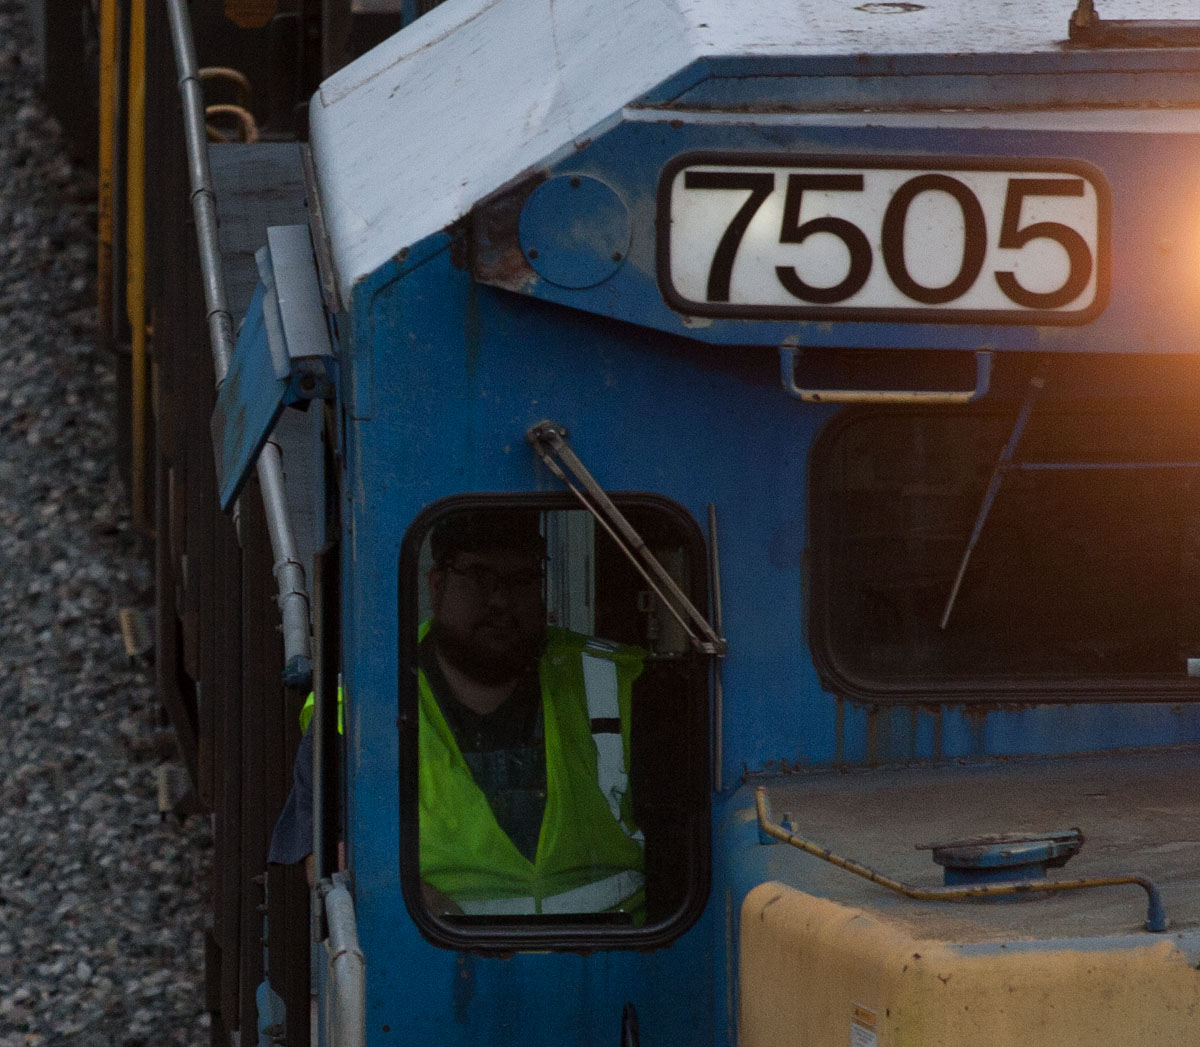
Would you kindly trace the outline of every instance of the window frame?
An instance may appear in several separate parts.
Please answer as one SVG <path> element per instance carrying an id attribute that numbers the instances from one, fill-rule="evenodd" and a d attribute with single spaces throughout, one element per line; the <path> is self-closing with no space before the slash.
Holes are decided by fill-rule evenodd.
<path id="1" fill-rule="evenodd" d="M 667 947 L 696 924 L 707 906 L 711 883 L 712 854 L 711 839 L 711 658 L 706 672 L 697 660 L 694 670 L 698 679 L 688 697 L 688 722 L 683 728 L 698 733 L 694 748 L 701 754 L 688 787 L 688 806 L 692 808 L 688 866 L 681 905 L 665 919 L 641 927 L 612 924 L 604 914 L 573 914 L 569 916 L 485 917 L 444 917 L 429 910 L 421 896 L 419 822 L 419 741 L 417 653 L 420 549 L 436 520 L 453 512 L 522 509 L 530 511 L 583 510 L 576 498 L 567 492 L 483 493 L 456 494 L 429 504 L 409 523 L 400 546 L 398 566 L 398 807 L 400 819 L 398 875 L 404 904 L 423 937 L 437 947 L 486 955 L 530 951 L 586 952 L 618 949 L 655 950 Z M 652 509 L 664 512 L 677 522 L 693 571 L 689 595 L 702 607 L 708 606 L 709 568 L 706 542 L 694 518 L 680 503 L 650 492 L 610 492 L 610 496 L 621 509 Z"/>

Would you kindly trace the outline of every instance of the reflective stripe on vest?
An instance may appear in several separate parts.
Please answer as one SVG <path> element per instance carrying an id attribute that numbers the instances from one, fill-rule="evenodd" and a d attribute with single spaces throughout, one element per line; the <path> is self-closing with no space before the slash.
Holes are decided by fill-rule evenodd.
<path id="1" fill-rule="evenodd" d="M 597 755 L 597 782 L 614 818 L 631 839 L 644 843 L 644 837 L 640 830 L 629 830 L 622 817 L 622 802 L 629 788 L 619 703 L 617 666 L 610 656 L 616 649 L 616 645 L 591 638 L 581 654 L 588 714 Z"/>
<path id="2" fill-rule="evenodd" d="M 622 902 L 636 894 L 644 885 L 644 874 L 635 870 L 627 870 L 593 883 L 542 899 L 540 914 L 599 913 L 614 909 Z M 464 914 L 486 916 L 530 915 L 537 912 L 535 898 L 523 897 L 461 901 L 459 904 Z"/>

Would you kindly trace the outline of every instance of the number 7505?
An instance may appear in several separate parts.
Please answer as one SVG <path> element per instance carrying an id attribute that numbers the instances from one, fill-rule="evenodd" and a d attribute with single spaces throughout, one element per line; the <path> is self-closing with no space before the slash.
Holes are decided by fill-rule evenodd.
<path id="1" fill-rule="evenodd" d="M 1057 200 L 1084 197 L 1089 188 L 1084 179 L 1041 172 L 999 175 L 1003 180 L 989 179 L 993 188 L 985 206 L 969 183 L 944 171 L 898 172 L 911 175 L 891 188 L 885 204 L 876 204 L 860 217 L 850 200 L 842 212 L 853 214 L 856 220 L 827 213 L 802 221 L 805 193 L 862 194 L 866 183 L 864 173 L 841 171 L 778 171 L 733 169 L 685 169 L 682 182 L 683 190 L 729 191 L 747 194 L 716 240 L 705 282 L 704 302 L 718 305 L 730 302 L 735 260 L 752 221 L 777 188 L 777 175 L 786 178 L 777 242 L 782 245 L 801 244 L 820 232 L 841 240 L 848 258 L 841 280 L 820 286 L 807 281 L 794 265 L 772 265 L 778 284 L 800 305 L 835 307 L 862 292 L 878 261 L 882 263 L 891 286 L 916 308 L 945 307 L 976 287 L 988 257 L 989 235 L 996 236 L 994 247 L 1017 252 L 1038 240 L 1057 244 L 1066 256 L 1065 274 L 1055 286 L 1028 286 L 1017 273 L 1013 255 L 990 272 L 995 286 L 1010 309 L 1055 310 L 1070 305 L 1088 288 L 1097 264 L 1093 247 L 1080 231 L 1061 221 L 1027 220 L 1034 201 Z M 913 202 L 927 193 L 944 193 L 961 214 L 961 259 L 956 273 L 949 280 L 932 282 L 906 256 L 906 228 Z M 869 235 L 878 243 L 878 260 Z"/>

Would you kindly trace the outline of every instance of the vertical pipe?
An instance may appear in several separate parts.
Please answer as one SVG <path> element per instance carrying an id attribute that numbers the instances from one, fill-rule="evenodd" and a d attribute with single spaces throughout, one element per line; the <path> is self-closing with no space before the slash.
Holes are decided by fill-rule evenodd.
<path id="1" fill-rule="evenodd" d="M 312 665 L 309 648 L 310 626 L 310 612 L 305 573 L 292 529 L 286 525 L 288 509 L 285 490 L 282 455 L 279 444 L 269 439 L 261 450 L 256 472 L 261 489 L 274 561 L 273 570 L 278 592 L 277 602 L 280 609 L 285 648 L 284 682 L 289 685 L 306 686 L 311 677 Z"/>
<path id="2" fill-rule="evenodd" d="M 116 149 L 116 66 L 118 23 L 116 0 L 101 0 L 99 18 L 99 104 L 98 127 L 97 302 L 101 348 L 108 350 L 114 345 L 113 304 L 114 285 L 113 262 L 115 153 Z"/>
<path id="3" fill-rule="evenodd" d="M 323 547 L 314 559 L 314 590 L 317 612 L 313 689 L 314 707 L 309 729 L 313 739 L 313 810 L 312 814 L 314 874 L 314 884 L 318 886 L 338 869 L 339 816 L 342 802 L 338 787 L 339 777 L 338 709 L 340 649 L 340 547 L 336 543 Z M 313 905 L 313 941 L 323 940 L 329 929 L 323 925 L 321 906 Z"/>
<path id="4" fill-rule="evenodd" d="M 126 234 L 127 260 L 126 308 L 131 331 L 131 480 L 133 521 L 138 530 L 144 533 L 150 529 L 146 514 L 146 467 L 147 406 L 146 285 L 145 172 L 145 81 L 146 49 L 145 0 L 131 0 L 128 87 L 127 202 Z"/>
<path id="5" fill-rule="evenodd" d="M 361 1047 L 365 1042 L 365 1016 L 366 962 L 359 944 L 353 902 L 344 877 L 336 876 L 329 887 L 323 890 L 323 907 L 327 913 L 328 935 L 326 950 L 331 987 L 330 1000 L 334 1013 L 329 1016 L 330 1027 L 335 1029 L 337 1047 Z"/>

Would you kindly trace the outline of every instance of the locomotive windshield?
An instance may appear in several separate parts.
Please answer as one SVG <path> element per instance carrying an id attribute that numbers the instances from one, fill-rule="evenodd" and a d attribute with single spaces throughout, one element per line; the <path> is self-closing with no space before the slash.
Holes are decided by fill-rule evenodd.
<path id="1" fill-rule="evenodd" d="M 466 506 L 437 516 L 409 544 L 416 601 L 413 649 L 417 735 L 415 771 L 419 835 L 415 870 L 426 913 L 465 927 L 577 922 L 639 933 L 680 923 L 683 912 L 702 900 L 689 895 L 702 880 L 707 764 L 704 660 L 693 654 L 686 636 L 613 542 L 583 509 L 515 507 Z M 677 510 L 646 502 L 621 506 L 679 585 L 703 594 L 702 547 Z"/>
<path id="2" fill-rule="evenodd" d="M 814 643 L 836 688 L 879 696 L 898 691 L 954 690 L 969 698 L 1016 692 L 1027 698 L 1096 695 L 1140 697 L 1167 692 L 1186 696 L 1200 692 L 1188 666 L 1200 653 L 1200 613 L 1193 596 L 1200 579 L 1200 429 L 1195 412 L 1182 409 L 1094 413 L 1082 405 L 1035 411 L 985 515 L 980 511 L 997 462 L 1014 426 L 1012 413 L 880 411 L 855 415 L 827 436 L 816 452 L 814 482 L 824 492 L 813 513 L 815 566 Z M 950 611 L 950 598 L 972 529 L 983 522 Z"/>

